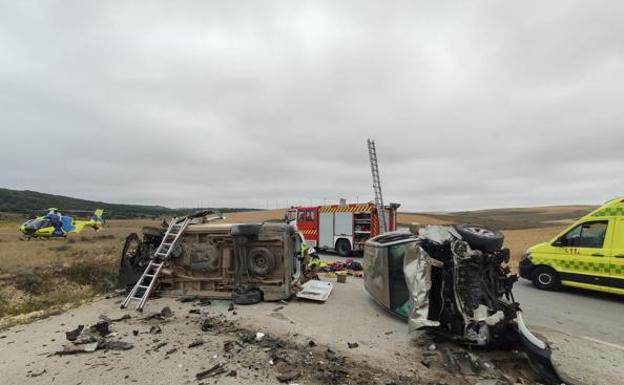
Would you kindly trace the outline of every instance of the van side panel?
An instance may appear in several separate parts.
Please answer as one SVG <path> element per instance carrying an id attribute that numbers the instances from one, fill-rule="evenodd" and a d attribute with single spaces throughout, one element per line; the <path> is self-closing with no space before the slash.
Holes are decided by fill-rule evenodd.
<path id="1" fill-rule="evenodd" d="M 613 219 L 614 226 L 614 230 L 612 238 L 612 251 L 610 261 L 610 276 L 609 285 L 614 293 L 620 294 L 624 294 L 624 216 L 618 216 Z"/>

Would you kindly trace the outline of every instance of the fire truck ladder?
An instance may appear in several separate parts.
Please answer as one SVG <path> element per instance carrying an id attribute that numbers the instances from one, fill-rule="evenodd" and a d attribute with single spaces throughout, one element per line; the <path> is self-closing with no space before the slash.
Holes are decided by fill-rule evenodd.
<path id="1" fill-rule="evenodd" d="M 143 273 L 121 305 L 122 309 L 127 307 L 131 300 L 139 301 L 135 309 L 141 313 L 147 301 L 154 287 L 163 266 L 166 263 L 179 239 L 193 219 L 205 216 L 214 212 L 210 211 L 203 211 L 187 216 L 173 219 L 165 233 L 160 244 L 151 259 Z M 219 213 L 214 217 L 206 218 L 206 221 L 210 221 L 225 218 Z"/>
<path id="2" fill-rule="evenodd" d="M 369 138 L 367 140 L 369 155 L 371 169 L 373 182 L 373 188 L 375 196 L 375 203 L 377 211 L 380 227 L 381 233 L 384 233 L 388 231 L 384 209 L 380 178 L 376 151 L 375 142 Z"/>

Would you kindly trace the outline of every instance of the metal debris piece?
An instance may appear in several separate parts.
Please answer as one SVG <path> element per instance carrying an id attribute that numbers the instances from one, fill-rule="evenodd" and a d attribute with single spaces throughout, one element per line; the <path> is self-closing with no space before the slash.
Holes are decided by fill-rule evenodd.
<path id="1" fill-rule="evenodd" d="M 276 378 L 281 382 L 287 382 L 295 379 L 299 377 L 301 373 L 297 370 L 293 369 L 292 370 L 288 370 L 283 372 L 278 372 L 280 373 L 276 374 Z"/>
<path id="2" fill-rule="evenodd" d="M 76 329 L 66 332 L 66 339 L 73 342 L 74 341 L 75 341 L 82 332 L 84 328 L 84 325 L 78 325 L 78 327 Z"/>
<path id="3" fill-rule="evenodd" d="M 38 377 L 46 373 L 48 371 L 45 369 L 41 370 L 43 371 L 37 372 L 30 372 L 28 375 L 28 377 Z"/>
<path id="4" fill-rule="evenodd" d="M 199 372 L 195 375 L 197 380 L 201 380 L 207 378 L 213 377 L 217 375 L 225 373 L 228 370 L 221 363 L 217 363 L 212 367 L 206 370 Z"/>
<path id="5" fill-rule="evenodd" d="M 196 340 L 195 340 L 188 345 L 188 348 L 191 348 L 199 346 L 204 344 L 204 341 L 200 339 Z"/>
<path id="6" fill-rule="evenodd" d="M 70 355 L 82 353 L 89 353 L 93 352 L 97 350 L 100 343 L 96 341 L 88 344 L 72 345 L 67 345 L 63 346 L 62 350 L 58 351 L 53 354 L 57 355 Z"/>
<path id="7" fill-rule="evenodd" d="M 153 348 L 154 351 L 158 351 L 161 348 L 167 345 L 169 343 L 165 342 L 162 342 L 158 344 Z"/>
<path id="8" fill-rule="evenodd" d="M 166 306 L 164 307 L 163 307 L 160 313 L 162 317 L 167 318 L 171 317 L 173 315 L 173 311 L 167 306 Z"/>
<path id="9" fill-rule="evenodd" d="M 107 336 L 111 333 L 109 328 L 110 322 L 105 320 L 101 320 L 90 326 L 89 330 L 92 332 L 96 333 L 103 337 Z"/>
<path id="10" fill-rule="evenodd" d="M 98 344 L 98 349 L 117 350 L 128 350 L 133 349 L 134 345 L 130 343 L 122 341 L 108 341 L 104 340 L 106 341 L 100 341 L 99 346 Z"/>
<path id="11" fill-rule="evenodd" d="M 302 285 L 303 289 L 296 294 L 297 297 L 321 302 L 325 302 L 329 297 L 333 288 L 333 283 L 331 282 L 315 280 L 311 280 L 306 282 Z"/>

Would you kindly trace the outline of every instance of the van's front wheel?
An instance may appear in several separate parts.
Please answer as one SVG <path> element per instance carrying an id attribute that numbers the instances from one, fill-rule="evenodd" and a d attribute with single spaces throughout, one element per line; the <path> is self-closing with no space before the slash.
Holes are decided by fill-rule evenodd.
<path id="1" fill-rule="evenodd" d="M 538 267 L 532 272 L 531 277 L 533 284 L 538 288 L 542 290 L 558 290 L 561 286 L 559 274 L 556 271 L 549 267 L 543 266 Z"/>

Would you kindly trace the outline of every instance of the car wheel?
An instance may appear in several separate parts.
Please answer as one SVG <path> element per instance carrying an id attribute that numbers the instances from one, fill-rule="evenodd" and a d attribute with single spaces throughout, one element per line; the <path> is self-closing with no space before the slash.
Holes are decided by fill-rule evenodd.
<path id="1" fill-rule="evenodd" d="M 344 239 L 341 239 L 337 241 L 336 245 L 336 249 L 337 253 L 343 257 L 349 257 L 351 253 L 351 246 L 348 240 Z"/>
<path id="2" fill-rule="evenodd" d="M 494 252 L 502 248 L 504 240 L 504 236 L 501 232 L 478 225 L 470 224 L 459 224 L 454 226 L 454 228 L 470 246 L 471 248 L 488 253 Z"/>
<path id="3" fill-rule="evenodd" d="M 257 247 L 248 252 L 248 261 L 249 271 L 254 275 L 262 278 L 267 276 L 273 269 L 276 263 L 276 258 L 272 252 L 268 249 L 263 247 Z"/>
<path id="4" fill-rule="evenodd" d="M 533 284 L 538 288 L 542 290 L 556 290 L 560 288 L 560 279 L 558 273 L 550 267 L 541 266 L 536 268 L 532 273 L 531 276 Z"/>

